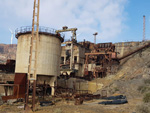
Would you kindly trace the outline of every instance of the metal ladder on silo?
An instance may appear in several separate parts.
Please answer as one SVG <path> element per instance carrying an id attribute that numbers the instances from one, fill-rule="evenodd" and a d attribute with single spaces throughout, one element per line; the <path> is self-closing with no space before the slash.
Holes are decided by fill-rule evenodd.
<path id="1" fill-rule="evenodd" d="M 40 0 L 34 0 L 33 14 L 32 23 L 32 35 L 30 45 L 29 63 L 28 68 L 27 86 L 26 91 L 25 104 L 24 109 L 27 110 L 28 110 L 29 106 L 28 105 L 29 99 L 33 100 L 32 101 L 32 107 L 31 107 L 34 112 L 35 110 L 35 105 L 36 89 L 36 84 L 37 74 L 36 70 L 37 66 L 37 50 L 39 34 L 39 12 Z M 29 98 L 29 91 L 31 87 L 32 89 L 32 94 L 31 98 Z"/>

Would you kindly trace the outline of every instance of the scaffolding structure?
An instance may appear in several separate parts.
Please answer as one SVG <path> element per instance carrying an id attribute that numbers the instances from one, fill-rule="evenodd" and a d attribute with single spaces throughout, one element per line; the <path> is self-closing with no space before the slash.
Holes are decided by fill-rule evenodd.
<path id="1" fill-rule="evenodd" d="M 39 12 L 40 0 L 34 0 L 33 14 L 32 23 L 32 34 L 30 46 L 29 62 L 28 69 L 27 85 L 26 93 L 25 104 L 25 109 L 28 109 L 28 102 L 30 98 L 32 101 L 32 107 L 31 107 L 34 112 L 35 110 L 35 105 L 36 89 L 36 84 L 37 74 L 36 70 L 37 64 L 37 48 L 38 44 L 39 32 Z M 33 97 L 29 98 L 29 89 L 32 88 L 32 96 Z"/>

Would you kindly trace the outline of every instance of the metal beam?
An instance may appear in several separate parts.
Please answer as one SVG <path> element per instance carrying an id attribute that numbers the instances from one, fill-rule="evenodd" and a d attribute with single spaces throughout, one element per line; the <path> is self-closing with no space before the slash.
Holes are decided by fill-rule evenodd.
<path id="1" fill-rule="evenodd" d="M 106 52 L 108 53 L 102 52 L 97 52 L 95 53 L 85 53 L 85 55 L 98 55 L 105 54 L 106 55 L 107 54 L 111 54 L 115 52 Z"/>
<path id="2" fill-rule="evenodd" d="M 68 29 L 56 30 L 56 33 L 63 32 L 73 31 L 77 31 L 77 28 L 70 28 Z"/>

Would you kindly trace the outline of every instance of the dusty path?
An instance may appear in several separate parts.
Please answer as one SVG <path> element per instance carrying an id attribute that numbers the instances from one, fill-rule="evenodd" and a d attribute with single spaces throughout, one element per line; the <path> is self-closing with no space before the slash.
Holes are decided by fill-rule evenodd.
<path id="1" fill-rule="evenodd" d="M 84 102 L 83 105 L 74 105 L 74 102 L 72 101 L 71 100 L 68 104 L 66 101 L 62 101 L 58 102 L 54 105 L 53 106 L 49 106 L 41 107 L 41 106 L 37 104 L 36 107 L 36 112 L 34 113 L 130 113 L 135 112 L 136 107 L 139 103 L 140 105 L 142 101 L 141 99 L 131 99 L 127 101 L 129 102 L 128 104 L 118 105 L 104 105 L 96 104 L 101 101 L 103 100 L 96 100 Z M 15 103 L 11 105 L 9 105 L 5 104 L 1 106 L 0 107 L 0 113 L 23 113 L 24 111 L 23 107 L 23 103 Z"/>

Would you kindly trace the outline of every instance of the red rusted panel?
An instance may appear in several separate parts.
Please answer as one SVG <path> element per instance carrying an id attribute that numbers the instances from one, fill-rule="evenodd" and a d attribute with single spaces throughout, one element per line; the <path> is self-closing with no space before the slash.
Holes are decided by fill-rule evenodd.
<path id="1" fill-rule="evenodd" d="M 12 99 L 25 98 L 21 95 L 18 95 L 18 97 L 13 95 L 9 96 L 2 96 L 2 100 L 5 101 Z"/>
<path id="2" fill-rule="evenodd" d="M 111 57 L 114 59 L 115 58 L 117 58 L 117 56 L 116 52 L 113 52 Z"/>
<path id="3" fill-rule="evenodd" d="M 26 88 L 27 78 L 27 74 L 25 73 L 16 73 L 15 76 L 14 80 L 14 84 L 4 84 L 4 86 L 5 86 L 9 85 L 10 87 L 10 85 L 13 86 L 14 90 L 13 91 L 13 95 L 7 96 L 2 96 L 2 100 L 16 99 L 21 98 L 25 98 Z"/>
<path id="4" fill-rule="evenodd" d="M 18 96 L 17 95 L 20 97 L 25 98 L 26 87 L 27 79 L 27 74 L 25 73 L 16 73 L 15 75 L 14 84 L 18 84 L 19 86 L 19 91 L 18 93 L 18 88 L 16 87 L 14 87 L 14 96 Z"/>

